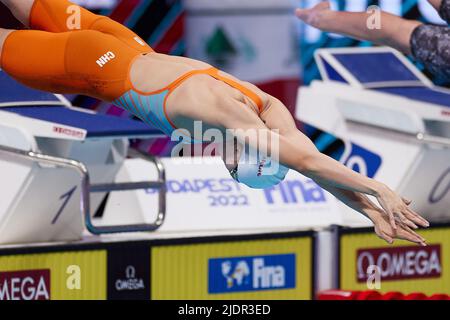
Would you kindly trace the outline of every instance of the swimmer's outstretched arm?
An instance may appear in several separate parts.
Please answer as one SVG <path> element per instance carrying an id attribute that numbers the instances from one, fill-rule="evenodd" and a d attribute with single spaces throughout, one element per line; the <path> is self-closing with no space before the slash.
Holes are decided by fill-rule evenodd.
<path id="1" fill-rule="evenodd" d="M 261 114 L 261 118 L 269 129 L 280 129 L 278 133 L 270 130 L 271 138 L 279 139 L 279 148 L 280 162 L 310 178 L 325 188 L 335 193 L 338 190 L 343 190 L 345 195 L 355 198 L 354 193 L 360 193 L 374 196 L 378 201 L 385 215 L 389 217 L 389 221 L 393 229 L 396 230 L 396 221 L 405 222 L 408 220 L 419 226 L 428 227 L 429 223 L 409 208 L 409 202 L 404 199 L 397 194 L 386 185 L 382 183 L 353 171 L 341 163 L 320 152 L 311 141 L 300 131 L 296 127 L 292 116 L 286 108 L 278 99 L 270 97 L 270 105 L 266 111 Z M 239 122 L 239 128 L 246 128 L 247 124 L 238 118 L 235 122 Z M 255 128 L 255 124 L 252 121 L 252 127 Z M 359 194 L 356 198 L 360 199 Z"/>
<path id="2" fill-rule="evenodd" d="M 406 219 L 402 221 L 397 221 L 397 230 L 394 230 L 390 224 L 388 216 L 379 208 L 373 204 L 368 197 L 363 194 L 332 187 L 319 183 L 320 186 L 332 194 L 338 199 L 349 207 L 369 218 L 373 222 L 375 229 L 375 233 L 382 239 L 391 244 L 393 243 L 395 238 L 402 239 L 416 243 L 425 246 L 425 239 L 418 234 L 413 230 L 418 228 L 416 224 L 410 220 Z M 408 200 L 407 203 L 411 203 Z"/>
<path id="3" fill-rule="evenodd" d="M 377 44 L 389 46 L 407 54 L 411 54 L 411 47 L 410 42 L 413 31 L 422 23 L 417 21 L 407 20 L 397 16 L 381 11 L 381 28 L 370 29 L 367 24 L 373 13 L 367 12 L 344 12 L 331 10 L 329 1 L 324 1 L 312 8 L 308 9 L 296 9 L 296 15 L 303 21 L 312 26 L 327 32 L 331 32 L 341 34 L 358 39 L 371 41 Z M 439 1 L 435 1 L 435 5 L 439 5 Z"/>

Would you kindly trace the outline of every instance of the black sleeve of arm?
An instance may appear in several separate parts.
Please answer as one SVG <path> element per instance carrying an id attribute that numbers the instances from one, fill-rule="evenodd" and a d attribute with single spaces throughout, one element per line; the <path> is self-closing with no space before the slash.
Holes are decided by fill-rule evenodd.
<path id="1" fill-rule="evenodd" d="M 421 25 L 414 30 L 411 39 L 411 47 L 412 53 L 415 59 L 421 62 L 433 73 L 437 76 L 441 77 L 446 80 L 450 79 L 450 28 L 446 26 L 426 25 Z"/>

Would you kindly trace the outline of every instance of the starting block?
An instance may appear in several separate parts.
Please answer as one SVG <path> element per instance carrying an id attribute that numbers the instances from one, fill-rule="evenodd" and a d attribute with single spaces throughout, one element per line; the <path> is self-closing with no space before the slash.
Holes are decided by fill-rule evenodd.
<path id="1" fill-rule="evenodd" d="M 450 183 L 450 90 L 435 86 L 406 58 L 400 53 L 391 48 L 356 48 L 322 49 L 317 51 L 315 57 L 322 77 L 322 81 L 315 81 L 309 87 L 300 87 L 296 117 L 301 121 L 329 133 L 345 141 L 346 147 L 341 159 L 348 167 L 386 183 L 404 196 L 414 200 L 413 208 L 432 221 L 441 221 L 450 219 Z M 346 220 L 350 223 L 363 223 L 354 212 L 349 213 Z M 354 143 L 364 148 L 351 148 Z"/>
<path id="2" fill-rule="evenodd" d="M 38 91 L 23 87 L 0 70 L 0 190 L 2 197 L 0 204 L 0 243 L 13 243 L 73 240 L 80 239 L 85 229 L 94 234 L 145 231 L 153 231 L 160 227 L 165 217 L 165 172 L 161 161 L 156 158 L 134 152 L 132 156 L 138 156 L 153 165 L 157 174 L 157 180 L 130 182 L 116 182 L 116 176 L 132 152 L 129 146 L 129 138 L 144 138 L 164 136 L 160 131 L 140 122 L 96 113 L 74 107 L 62 96 Z M 102 209 L 109 193 L 115 191 L 126 191 L 140 189 L 157 189 L 160 195 L 156 213 L 152 213 L 152 223 L 126 224 L 128 212 L 123 212 L 122 224 L 106 225 L 101 220 L 94 224 L 93 217 L 95 212 Z M 144 217 L 150 212 L 137 212 Z"/>

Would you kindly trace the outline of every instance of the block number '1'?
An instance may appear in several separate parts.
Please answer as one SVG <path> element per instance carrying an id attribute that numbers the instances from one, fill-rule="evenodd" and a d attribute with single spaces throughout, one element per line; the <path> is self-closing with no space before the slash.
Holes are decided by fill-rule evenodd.
<path id="1" fill-rule="evenodd" d="M 55 224 L 66 206 L 71 198 L 77 187 L 78 186 L 74 186 L 74 187 L 64 194 L 60 196 L 59 200 L 63 200 L 60 208 L 55 216 L 52 221 L 52 224 Z"/>

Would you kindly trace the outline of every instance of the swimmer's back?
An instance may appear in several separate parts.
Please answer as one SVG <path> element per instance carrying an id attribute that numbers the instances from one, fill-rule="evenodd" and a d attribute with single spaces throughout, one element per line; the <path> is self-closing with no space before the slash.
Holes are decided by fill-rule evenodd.
<path id="1" fill-rule="evenodd" d="M 130 70 L 130 80 L 135 88 L 143 92 L 155 92 L 172 84 L 179 78 L 188 73 L 213 68 L 210 64 L 200 61 L 184 57 L 166 55 L 153 52 L 141 57 L 135 60 Z M 224 83 L 220 80 L 204 74 L 199 74 L 194 77 L 191 77 L 180 83 L 180 86 L 193 88 L 202 87 L 200 90 L 195 90 L 197 94 L 203 94 L 208 95 L 216 86 L 224 88 Z M 241 85 L 250 92 L 256 94 L 264 107 L 268 104 L 268 95 L 252 84 L 247 82 L 242 81 L 220 70 L 219 74 Z M 246 96 L 243 92 L 238 90 L 233 86 L 225 85 L 230 90 L 230 94 L 239 100 L 244 100 L 237 96 Z M 155 74 L 159 75 L 157 77 L 151 76 Z M 254 105 L 254 100 L 249 102 Z"/>

